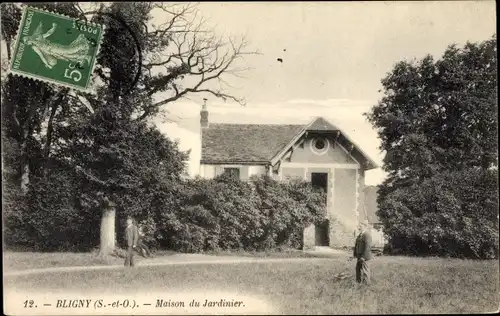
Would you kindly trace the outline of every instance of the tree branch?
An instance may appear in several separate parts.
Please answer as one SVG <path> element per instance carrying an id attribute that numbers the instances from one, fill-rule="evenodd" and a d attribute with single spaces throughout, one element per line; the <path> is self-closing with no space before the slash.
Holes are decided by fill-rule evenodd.
<path id="1" fill-rule="evenodd" d="M 137 120 L 143 120 L 158 111 L 160 107 L 184 97 L 191 93 L 207 93 L 224 100 L 232 100 L 244 105 L 244 100 L 224 91 L 220 82 L 226 83 L 225 88 L 230 87 L 222 77 L 229 75 L 237 77 L 241 73 L 250 69 L 246 67 L 239 67 L 235 64 L 243 59 L 245 55 L 258 54 L 258 52 L 246 52 L 247 43 L 244 36 L 238 44 L 231 37 L 227 42 L 223 40 L 204 28 L 205 20 L 197 17 L 196 6 L 189 5 L 185 6 L 174 5 L 154 4 L 154 8 L 162 11 L 170 16 L 169 20 L 155 29 L 147 33 L 148 41 L 156 44 L 151 51 L 153 55 L 149 62 L 144 63 L 143 87 L 140 92 L 149 97 L 162 92 L 169 92 L 170 95 L 143 109 L 143 113 L 138 115 Z M 209 88 L 208 83 L 219 79 L 218 89 Z M 155 67 L 166 67 L 167 73 L 159 73 Z M 190 18 L 191 13 L 194 17 Z"/>

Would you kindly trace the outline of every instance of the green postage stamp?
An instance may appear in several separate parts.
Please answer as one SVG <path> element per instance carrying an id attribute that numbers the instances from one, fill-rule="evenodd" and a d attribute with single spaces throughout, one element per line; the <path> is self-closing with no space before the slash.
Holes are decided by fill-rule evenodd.
<path id="1" fill-rule="evenodd" d="M 88 92 L 91 88 L 92 75 L 103 36 L 104 26 L 27 6 L 24 9 L 15 44 L 9 71 L 14 74 Z"/>

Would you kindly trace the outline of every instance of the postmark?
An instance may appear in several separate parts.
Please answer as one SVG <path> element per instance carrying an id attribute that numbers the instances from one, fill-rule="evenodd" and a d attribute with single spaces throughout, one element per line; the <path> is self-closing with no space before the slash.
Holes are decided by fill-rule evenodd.
<path id="1" fill-rule="evenodd" d="M 86 26 L 90 23 L 86 16 L 90 14 L 104 16 L 108 18 L 112 19 L 119 23 L 122 31 L 129 35 L 131 39 L 135 49 L 134 48 L 135 56 L 130 60 L 136 60 L 137 68 L 132 82 L 125 91 L 127 91 L 121 95 L 125 95 L 129 94 L 136 85 L 141 75 L 142 65 L 142 52 L 141 45 L 135 33 L 127 23 L 123 19 L 116 15 L 108 12 L 90 11 L 91 12 L 82 13 L 81 17 L 77 18 L 76 22 Z M 71 28 L 66 31 L 71 33 Z"/>
<path id="2" fill-rule="evenodd" d="M 92 90 L 91 82 L 92 76 L 104 34 L 105 26 L 94 23 L 81 23 L 77 19 L 32 7 L 24 7 L 17 35 L 13 57 L 9 69 L 12 74 L 26 77 L 87 92 Z"/>

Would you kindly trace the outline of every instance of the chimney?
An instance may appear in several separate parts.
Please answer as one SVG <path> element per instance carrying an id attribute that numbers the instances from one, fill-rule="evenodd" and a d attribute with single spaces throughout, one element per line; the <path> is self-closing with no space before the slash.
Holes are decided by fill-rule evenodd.
<path id="1" fill-rule="evenodd" d="M 204 128 L 208 128 L 209 124 L 208 117 L 207 103 L 206 105 L 207 100 L 208 99 L 204 98 L 204 104 L 202 105 L 202 109 L 200 112 L 200 125 L 202 129 Z"/>

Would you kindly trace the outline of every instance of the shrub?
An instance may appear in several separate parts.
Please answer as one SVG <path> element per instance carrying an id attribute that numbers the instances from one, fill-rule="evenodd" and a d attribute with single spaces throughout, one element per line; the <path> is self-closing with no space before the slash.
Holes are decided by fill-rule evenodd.
<path id="1" fill-rule="evenodd" d="M 302 232 L 305 227 L 320 220 L 326 206 L 324 193 L 314 190 L 309 183 L 300 181 L 281 183 L 266 177 L 254 177 L 246 182 L 225 175 L 212 179 L 195 179 L 174 183 L 166 181 L 156 184 L 134 201 L 129 201 L 134 197 L 129 194 L 116 199 L 117 207 L 117 240 L 119 246 L 123 241 L 123 219 L 132 214 L 143 227 L 145 242 L 151 247 L 187 252 L 197 252 L 217 250 L 234 250 L 257 251 L 285 248 L 300 248 L 302 244 Z M 19 195 L 15 189 L 10 191 L 4 218 L 7 222 L 5 233 L 7 244 L 25 247 L 39 251 L 68 250 L 74 251 L 91 249 L 99 244 L 101 205 L 91 187 L 82 187 L 78 179 L 67 170 L 60 168 L 43 177 L 31 177 L 30 188 L 26 196 Z"/>
<path id="2" fill-rule="evenodd" d="M 393 253 L 403 253 L 417 255 L 434 255 L 471 258 L 497 258 L 499 249 L 498 206 L 498 182 L 495 170 L 469 169 L 461 171 L 441 173 L 427 180 L 418 185 L 400 188 L 395 190 L 389 194 L 381 201 L 378 213 L 384 224 L 384 230 L 389 238 L 389 251 Z"/>
<path id="3" fill-rule="evenodd" d="M 325 207 L 324 193 L 314 191 L 310 185 L 304 182 L 280 183 L 266 177 L 255 177 L 247 182 L 223 175 L 213 179 L 196 179 L 188 181 L 181 192 L 177 192 L 176 204 L 158 213 L 157 225 L 158 229 L 157 234 L 165 236 L 164 247 L 185 252 L 197 252 L 211 250 L 235 250 L 258 251 L 282 247 L 300 248 L 302 243 L 302 229 L 310 223 L 318 221 Z"/>
<path id="4" fill-rule="evenodd" d="M 50 173 L 45 177 L 32 175 L 27 193 L 24 195 L 17 189 L 10 187 L 9 194 L 5 197 L 7 201 L 4 210 L 5 229 L 4 233 L 7 247 L 19 247 L 36 251 L 79 251 L 88 250 L 95 246 L 98 242 L 100 218 L 80 208 L 77 202 L 78 197 L 73 177 L 68 176 L 68 170 L 60 169 Z"/>

